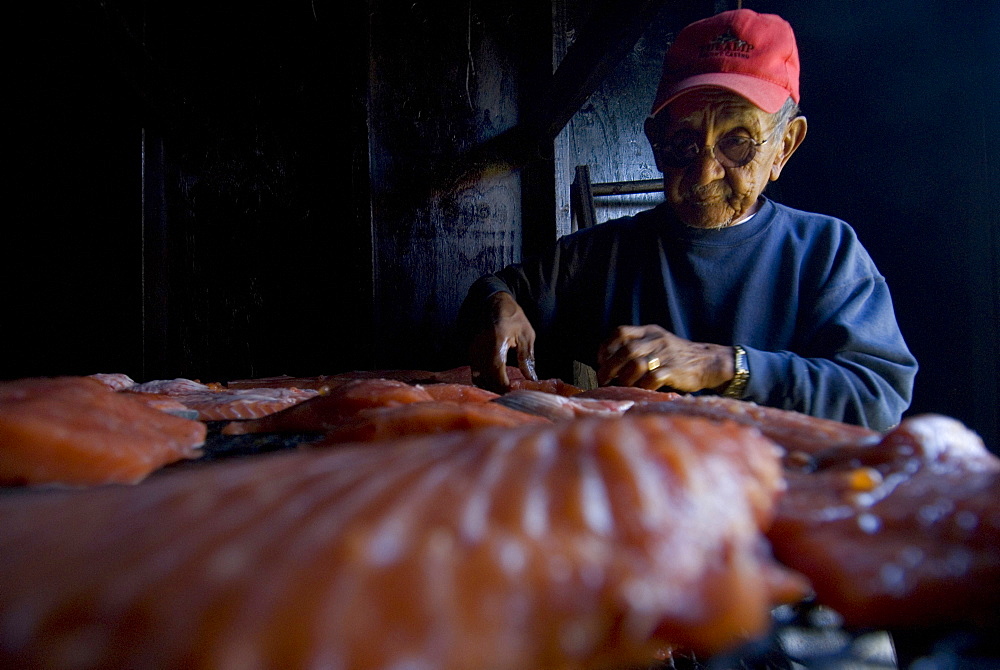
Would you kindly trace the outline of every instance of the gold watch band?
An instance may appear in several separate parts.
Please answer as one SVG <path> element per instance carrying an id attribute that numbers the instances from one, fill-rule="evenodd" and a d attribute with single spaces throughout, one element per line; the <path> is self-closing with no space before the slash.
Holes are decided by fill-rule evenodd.
<path id="1" fill-rule="evenodd" d="M 740 345 L 734 345 L 734 363 L 735 373 L 733 378 L 725 388 L 722 393 L 724 397 L 740 399 L 744 396 L 750 375 L 750 372 L 747 366 L 747 360 L 746 351 Z"/>

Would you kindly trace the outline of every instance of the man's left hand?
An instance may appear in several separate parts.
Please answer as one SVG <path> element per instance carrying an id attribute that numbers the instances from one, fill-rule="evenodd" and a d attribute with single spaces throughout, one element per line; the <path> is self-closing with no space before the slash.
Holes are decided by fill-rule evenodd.
<path id="1" fill-rule="evenodd" d="M 676 391 L 687 392 L 721 388 L 731 380 L 735 373 L 733 347 L 714 344 L 694 342 L 679 337 L 659 326 L 622 326 L 598 349 L 598 383 L 604 386 L 616 378 L 620 386 L 634 386 L 654 390 L 666 387 Z"/>

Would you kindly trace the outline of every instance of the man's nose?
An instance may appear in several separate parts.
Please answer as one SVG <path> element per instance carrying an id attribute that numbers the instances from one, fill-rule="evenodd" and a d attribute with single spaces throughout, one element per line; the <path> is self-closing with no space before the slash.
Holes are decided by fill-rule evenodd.
<path id="1" fill-rule="evenodd" d="M 725 169 L 715 156 L 715 147 L 705 145 L 688 169 L 695 171 L 696 181 L 699 185 L 707 184 L 717 180 L 725 176 Z"/>

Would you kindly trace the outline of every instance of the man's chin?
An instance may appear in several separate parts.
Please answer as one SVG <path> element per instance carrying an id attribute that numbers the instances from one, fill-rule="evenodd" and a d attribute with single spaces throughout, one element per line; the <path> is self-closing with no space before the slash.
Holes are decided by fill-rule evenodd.
<path id="1" fill-rule="evenodd" d="M 723 228 L 729 226 L 732 222 L 733 212 L 731 208 L 722 206 L 717 203 L 685 203 L 677 208 L 678 215 L 683 223 L 689 227 L 708 229 Z"/>

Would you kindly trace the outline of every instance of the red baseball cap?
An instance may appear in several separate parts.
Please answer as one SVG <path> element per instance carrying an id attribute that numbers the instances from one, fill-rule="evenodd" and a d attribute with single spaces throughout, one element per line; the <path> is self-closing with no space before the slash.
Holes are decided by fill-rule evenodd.
<path id="1" fill-rule="evenodd" d="M 794 33 L 789 23 L 777 15 L 757 13 L 747 8 L 727 11 L 695 22 L 683 28 L 667 52 L 662 76 L 650 115 L 655 115 L 681 94 L 699 87 L 721 87 L 742 96 L 767 113 L 776 113 L 789 97 L 799 103 L 799 59 Z"/>

